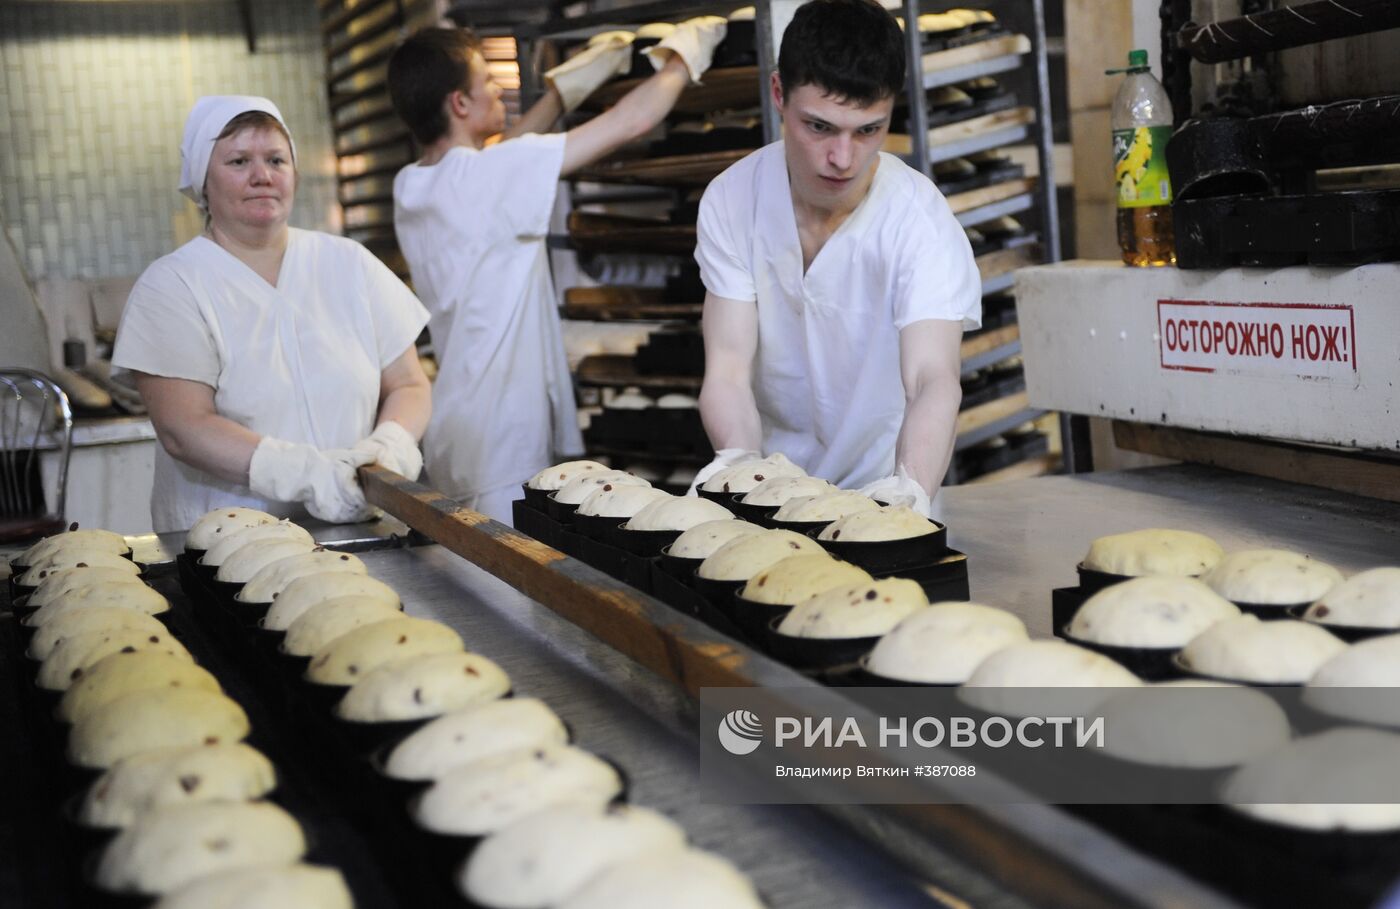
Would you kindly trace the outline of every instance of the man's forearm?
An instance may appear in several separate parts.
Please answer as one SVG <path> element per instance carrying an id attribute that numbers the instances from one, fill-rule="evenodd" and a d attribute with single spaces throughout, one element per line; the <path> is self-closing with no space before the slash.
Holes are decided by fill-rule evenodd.
<path id="1" fill-rule="evenodd" d="M 539 99 L 509 128 L 504 132 L 503 137 L 509 139 L 528 134 L 548 132 L 563 113 L 563 106 L 558 91 L 552 86 L 548 86 Z"/>
<path id="2" fill-rule="evenodd" d="M 427 427 L 431 413 L 431 386 L 427 384 L 404 386 L 393 390 L 381 402 L 375 425 L 392 420 L 400 424 L 416 439 L 421 439 Z"/>
<path id="3" fill-rule="evenodd" d="M 915 481 L 931 496 L 937 493 L 950 463 L 956 435 L 956 422 L 961 400 L 961 387 L 959 381 L 946 379 L 926 382 L 907 401 L 903 422 L 896 442 L 896 466 L 903 465 Z"/>
<path id="4" fill-rule="evenodd" d="M 735 448 L 753 451 L 761 451 L 762 433 L 760 420 L 752 390 L 748 385 L 707 378 L 702 388 L 700 402 L 702 420 L 710 441 L 716 450 Z"/>

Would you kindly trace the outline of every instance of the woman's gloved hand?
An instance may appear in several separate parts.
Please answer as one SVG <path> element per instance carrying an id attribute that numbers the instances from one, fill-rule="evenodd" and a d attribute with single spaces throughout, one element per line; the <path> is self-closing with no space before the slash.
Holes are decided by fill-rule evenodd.
<path id="1" fill-rule="evenodd" d="M 391 419 L 382 423 L 367 437 L 356 443 L 351 450 L 370 454 L 369 463 L 373 463 L 399 474 L 410 480 L 416 480 L 422 471 L 423 458 L 417 442 L 403 426 Z"/>
<path id="2" fill-rule="evenodd" d="M 702 76 L 710 67 L 715 49 L 725 38 L 727 31 L 727 21 L 721 16 L 700 16 L 679 23 L 673 33 L 662 40 L 655 46 L 644 51 L 656 69 L 660 70 L 668 60 L 668 52 L 674 53 L 682 59 L 688 69 L 692 82 L 699 82 Z"/>
<path id="3" fill-rule="evenodd" d="M 371 453 L 352 449 L 332 449 L 323 451 L 306 443 L 293 443 L 265 436 L 254 451 L 249 470 L 249 485 L 254 493 L 276 501 L 304 503 L 312 516 L 332 523 L 348 523 L 367 520 L 374 510 L 368 506 L 355 474 L 357 468 L 372 461 L 374 457 Z"/>
<path id="4" fill-rule="evenodd" d="M 860 493 L 881 502 L 894 505 L 907 505 L 920 514 L 929 518 L 933 517 L 932 499 L 917 481 L 915 481 L 904 466 L 900 464 L 894 475 L 876 481 L 861 488 Z"/>
<path id="5" fill-rule="evenodd" d="M 760 452 L 735 448 L 726 448 L 718 451 L 714 459 L 697 473 L 686 495 L 697 495 L 700 487 L 712 477 L 721 471 L 730 467 L 763 459 Z"/>
<path id="6" fill-rule="evenodd" d="M 572 111 L 599 87 L 615 76 L 625 74 L 631 66 L 633 34 L 628 32 L 614 31 L 595 35 L 586 49 L 545 73 L 545 80 L 557 90 L 566 113 Z"/>

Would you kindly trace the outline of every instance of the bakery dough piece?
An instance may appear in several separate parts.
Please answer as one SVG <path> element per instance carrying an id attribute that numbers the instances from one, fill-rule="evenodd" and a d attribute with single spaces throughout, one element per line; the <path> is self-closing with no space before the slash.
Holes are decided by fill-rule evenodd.
<path id="1" fill-rule="evenodd" d="M 320 572 L 300 577 L 288 584 L 274 601 L 261 622 L 264 629 L 285 631 L 312 606 L 344 596 L 354 595 L 379 601 L 396 609 L 402 608 L 399 596 L 391 587 L 371 576 L 344 572 Z"/>
<path id="2" fill-rule="evenodd" d="M 287 627 L 281 649 L 289 655 L 311 657 L 344 634 L 363 626 L 404 617 L 398 603 L 392 604 L 381 597 L 351 594 L 324 601 L 308 608 Z"/>
<path id="3" fill-rule="evenodd" d="M 567 801 L 602 806 L 622 793 L 622 781 L 612 766 L 582 749 L 566 745 L 550 745 L 497 754 L 455 768 L 442 775 L 419 798 L 411 809 L 418 824 L 434 832 L 466 836 L 490 834 L 536 811 Z"/>
<path id="4" fill-rule="evenodd" d="M 220 540 L 238 530 L 261 524 L 275 523 L 278 519 L 274 515 L 255 509 L 235 506 L 212 510 L 199 518 L 186 534 L 185 549 L 198 550 L 208 550 Z"/>
<path id="5" fill-rule="evenodd" d="M 231 583 L 245 584 L 265 567 L 287 557 L 312 552 L 316 547 L 303 541 L 274 539 L 251 543 L 230 554 L 217 569 L 215 576 L 216 580 Z"/>
<path id="6" fill-rule="evenodd" d="M 622 519 L 630 518 L 649 503 L 674 497 L 662 490 L 644 486 L 608 484 L 613 488 L 604 487 L 594 491 L 580 504 L 577 510 L 580 515 L 611 517 Z"/>
<path id="7" fill-rule="evenodd" d="M 697 409 L 700 401 L 695 396 L 678 393 L 670 393 L 657 398 L 655 406 L 661 409 Z"/>
<path id="8" fill-rule="evenodd" d="M 37 588 L 44 580 L 59 572 L 76 568 L 106 568 L 118 570 L 132 577 L 138 576 L 141 569 L 135 562 L 120 555 L 104 551 L 75 548 L 67 548 L 51 553 L 30 566 L 17 580 L 20 585 Z"/>
<path id="9" fill-rule="evenodd" d="M 707 492 L 726 493 L 747 493 L 765 481 L 779 477 L 804 477 L 807 473 L 781 453 L 776 453 L 758 461 L 754 461 L 730 467 L 718 472 L 707 480 L 701 488 Z"/>
<path id="10" fill-rule="evenodd" d="M 1272 698 L 1259 691 L 1244 686 L 1201 680 L 1173 680 L 1115 692 L 1100 705 L 1105 728 L 1112 731 L 1104 740 L 1103 753 L 1144 765 L 1188 769 L 1214 769 L 1236 766 L 1274 751 L 1288 743 L 1291 731 L 1285 713 Z"/>
<path id="11" fill-rule="evenodd" d="M 858 492 L 845 490 L 811 496 L 800 496 L 789 499 L 778 509 L 773 520 L 789 522 L 803 522 L 832 521 L 860 512 L 877 510 L 881 507 L 873 499 Z"/>
<path id="12" fill-rule="evenodd" d="M 729 14 L 728 21 L 754 21 L 756 14 L 756 7 L 752 6 L 747 6 L 736 10 Z"/>
<path id="13" fill-rule="evenodd" d="M 458 633 L 444 624 L 430 620 L 411 618 L 396 618 L 387 621 L 373 623 L 353 630 L 337 638 L 316 653 L 307 669 L 307 678 L 314 683 L 332 685 L 352 685 L 379 667 L 395 660 L 431 654 L 461 652 L 465 647 Z"/>
<path id="14" fill-rule="evenodd" d="M 937 34 L 958 31 L 967 24 L 959 17 L 946 13 L 925 14 L 919 15 L 917 19 L 918 30 L 925 34 Z"/>
<path id="15" fill-rule="evenodd" d="M 1335 729 L 1294 740 L 1278 750 L 1241 767 L 1225 781 L 1221 799 L 1240 812 L 1261 821 L 1294 828 L 1317 831 L 1392 832 L 1400 829 L 1400 779 L 1394 771 L 1400 764 L 1400 734 L 1356 727 Z"/>
<path id="16" fill-rule="evenodd" d="M 18 565 L 31 566 L 49 556 L 67 549 L 80 549 L 84 551 L 102 551 L 124 556 L 132 551 L 124 535 L 110 531 L 98 529 L 75 529 L 47 537 L 32 545 L 15 560 Z"/>
<path id="17" fill-rule="evenodd" d="M 761 532 L 765 529 L 755 524 L 738 520 L 721 519 L 714 521 L 707 521 L 692 527 L 684 532 L 669 546 L 669 554 L 678 558 L 699 559 L 706 559 L 722 546 L 733 540 Z"/>
<path id="18" fill-rule="evenodd" d="M 645 410 L 655 405 L 655 400 L 639 392 L 626 391 L 614 397 L 605 403 L 605 409 L 624 410 Z"/>
<path id="19" fill-rule="evenodd" d="M 89 668 L 108 655 L 125 651 L 156 651 L 192 661 L 188 651 L 162 626 L 160 630 L 129 628 L 116 628 L 82 632 L 65 638 L 55 646 L 40 666 L 36 680 L 39 687 L 54 691 L 66 691 Z"/>
<path id="20" fill-rule="evenodd" d="M 412 657 L 393 661 L 376 669 L 354 684 L 337 706 L 336 712 L 342 719 L 360 722 L 392 722 L 428 718 L 475 704 L 500 698 L 510 691 L 511 683 L 506 673 L 494 662 L 479 654 L 462 652 Z"/>
<path id="21" fill-rule="evenodd" d="M 1108 658 L 1085 648 L 1056 640 L 1035 640 L 1004 647 L 990 654 L 979 664 L 959 690 L 960 699 L 973 706 L 994 714 L 1019 717 L 1038 716 L 1083 715 L 1093 710 L 1117 688 L 1137 687 L 1142 683 L 1134 674 Z"/>
<path id="22" fill-rule="evenodd" d="M 158 748 L 205 744 L 234 743 L 244 740 L 249 731 L 248 719 L 239 704 L 219 693 L 185 688 L 164 687 L 125 694 L 75 722 L 69 736 L 68 753 L 71 762 L 83 767 L 106 768 L 131 755 Z"/>
<path id="23" fill-rule="evenodd" d="M 141 814 L 168 805 L 215 801 L 254 801 L 275 789 L 277 778 L 273 765 L 262 753 L 241 742 L 156 749 L 132 755 L 116 763 L 90 786 L 79 813 L 82 823 L 97 828 L 120 828 L 130 826 Z"/>
<path id="24" fill-rule="evenodd" d="M 1167 529 L 1147 529 L 1101 537 L 1094 540 L 1082 562 L 1084 568 L 1105 573 L 1124 576 L 1165 575 L 1182 576 L 1201 576 L 1215 566 L 1224 555 L 1222 548 L 1212 539 L 1199 533 Z"/>
<path id="25" fill-rule="evenodd" d="M 272 523 L 258 525 L 238 530 L 224 537 L 204 553 L 199 562 L 204 566 L 218 567 L 233 553 L 243 546 L 256 542 L 268 540 L 287 540 L 303 542 L 313 547 L 315 543 L 310 533 L 299 525 L 286 519 Z"/>
<path id="26" fill-rule="evenodd" d="M 655 851 L 614 865 L 591 880 L 580 889 L 557 904 L 557 909 L 651 909 L 662 906 L 672 909 L 762 909 L 763 904 L 750 881 L 729 862 L 713 854 L 694 849 Z"/>
<path id="27" fill-rule="evenodd" d="M 1333 567 L 1303 554 L 1284 550 L 1250 550 L 1231 553 L 1224 557 L 1203 580 L 1222 597 L 1237 603 L 1284 606 L 1316 602 L 1342 581 L 1342 575 Z"/>
<path id="28" fill-rule="evenodd" d="M 29 596 L 24 605 L 30 609 L 38 609 L 69 592 L 76 589 L 114 583 L 132 583 L 145 584 L 129 570 L 134 563 L 128 562 L 127 567 L 85 567 L 60 570 L 46 577 Z"/>
<path id="29" fill-rule="evenodd" d="M 558 490 L 575 477 L 591 472 L 609 470 L 606 466 L 594 460 L 574 460 L 560 463 L 539 472 L 530 479 L 527 484 L 530 488 L 549 491 Z"/>
<path id="30" fill-rule="evenodd" d="M 883 542 L 915 538 L 935 533 L 940 527 L 907 506 L 895 506 L 882 506 L 874 510 L 861 511 L 835 521 L 822 530 L 818 538 L 822 540 L 846 542 Z"/>
<path id="31" fill-rule="evenodd" d="M 868 583 L 873 580 L 869 573 L 849 563 L 838 561 L 823 553 L 793 555 L 778 561 L 749 578 L 740 595 L 742 599 L 753 602 L 778 605 L 797 604 L 833 588 Z"/>
<path id="32" fill-rule="evenodd" d="M 758 533 L 744 535 L 723 545 L 701 563 L 697 571 L 699 577 L 714 580 L 745 581 L 783 559 L 799 554 L 827 555 L 821 546 L 811 538 L 786 530 L 763 530 Z"/>
<path id="33" fill-rule="evenodd" d="M 1188 643 L 1179 656 L 1182 664 L 1195 673 L 1236 681 L 1279 685 L 1304 683 L 1328 660 L 1345 649 L 1346 644 L 1318 626 L 1295 620 L 1262 621 L 1254 615 L 1245 615 L 1214 624 Z"/>
<path id="34" fill-rule="evenodd" d="M 164 614 L 170 609 L 168 600 L 139 579 L 123 574 L 120 582 L 110 581 L 71 587 L 35 610 L 26 617 L 25 625 L 41 629 L 64 616 L 94 608 L 116 608 L 150 616 Z"/>
<path id="35" fill-rule="evenodd" d="M 1105 645 L 1139 648 L 1180 648 L 1216 622 L 1240 616 L 1239 608 L 1196 579 L 1171 576 L 1140 577 L 1107 587 L 1090 597 L 1075 614 L 1068 628 L 1069 635 L 1080 640 Z"/>
<path id="36" fill-rule="evenodd" d="M 271 864 L 204 875 L 162 896 L 152 909 L 353 909 L 355 903 L 338 868 L 300 864 Z"/>
<path id="37" fill-rule="evenodd" d="M 958 684 L 964 682 L 987 656 L 1006 647 L 1028 641 L 1028 635 L 1023 621 L 1007 611 L 975 603 L 942 602 L 915 612 L 882 637 L 868 657 L 866 666 L 869 671 L 887 678 L 926 684 Z"/>
<path id="38" fill-rule="evenodd" d="M 678 825 L 655 811 L 619 803 L 610 805 L 562 804 L 534 813 L 486 838 L 474 851 L 459 876 L 459 889 L 475 903 L 500 909 L 525 909 L 552 905 L 570 895 L 596 875 L 618 863 L 656 850 L 685 848 L 686 835 Z"/>
<path id="39" fill-rule="evenodd" d="M 1400 629 L 1400 567 L 1383 567 L 1362 572 L 1334 586 L 1305 611 L 1304 619 L 1318 624 L 1372 628 Z"/>
<path id="40" fill-rule="evenodd" d="M 688 496 L 654 500 L 637 512 L 624 526 L 632 530 L 667 531 L 684 531 L 699 524 L 715 521 L 734 520 L 734 516 L 730 511 L 714 501 Z"/>
<path id="41" fill-rule="evenodd" d="M 1303 694 L 1303 701 L 1315 710 L 1331 716 L 1377 725 L 1400 727 L 1400 699 L 1395 698 L 1393 689 L 1400 688 L 1400 634 L 1390 634 L 1354 643 L 1321 665 L 1308 681 Z"/>
<path id="42" fill-rule="evenodd" d="M 106 656 L 89 666 L 64 694 L 57 709 L 57 716 L 65 722 L 76 723 L 113 701 L 127 694 L 159 688 L 178 688 L 219 693 L 223 690 L 216 678 L 207 670 L 182 656 L 151 650 L 122 650 Z"/>
<path id="43" fill-rule="evenodd" d="M 497 754 L 535 747 L 567 744 L 569 737 L 568 731 L 556 714 L 542 701 L 531 698 L 514 698 L 481 703 L 443 715 L 406 737 L 391 751 L 384 770 L 390 778 L 421 781 L 435 779 L 453 768 Z"/>
<path id="44" fill-rule="evenodd" d="M 235 597 L 239 602 L 256 603 L 272 603 L 288 585 L 300 577 L 328 572 L 339 572 L 362 575 L 368 574 L 367 568 L 358 557 L 350 553 L 327 550 L 315 550 L 281 559 L 265 566 L 247 582 Z"/>
<path id="45" fill-rule="evenodd" d="M 30 658 L 41 661 L 47 658 L 59 643 L 68 638 L 82 634 L 123 629 L 164 634 L 167 629 L 160 621 L 140 611 L 109 606 L 95 606 L 84 609 L 72 610 L 54 617 L 37 630 L 30 642 L 27 653 Z"/>
<path id="46" fill-rule="evenodd" d="M 820 593 L 800 603 L 782 619 L 777 628 L 779 633 L 795 637 L 821 639 L 835 639 L 877 637 L 886 634 L 903 620 L 929 605 L 922 587 L 912 580 L 892 578 L 883 580 L 843 586 Z"/>
<path id="47" fill-rule="evenodd" d="M 642 477 L 619 470 L 608 470 L 599 472 L 590 472 L 574 478 L 556 492 L 554 498 L 557 503 L 578 505 L 599 489 L 609 489 L 620 486 L 650 487 L 650 482 Z"/>
<path id="48" fill-rule="evenodd" d="M 765 480 L 754 487 L 742 496 L 739 501 L 749 505 L 762 506 L 781 506 L 791 499 L 800 496 L 813 496 L 838 491 L 838 487 L 820 478 L 805 476 L 781 476 Z"/>
<path id="49" fill-rule="evenodd" d="M 267 802 L 244 803 L 211 802 L 169 806 L 146 813 L 115 837 L 102 853 L 95 872 L 95 882 L 100 888 L 117 893 L 160 895 L 211 873 L 271 864 L 297 862 L 306 852 L 306 842 L 300 826 L 284 809 Z"/>

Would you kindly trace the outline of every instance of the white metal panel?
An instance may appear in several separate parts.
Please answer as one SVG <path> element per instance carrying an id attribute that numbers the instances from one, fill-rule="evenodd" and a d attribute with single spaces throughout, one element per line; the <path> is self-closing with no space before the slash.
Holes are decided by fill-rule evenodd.
<path id="1" fill-rule="evenodd" d="M 1077 261 L 1019 270 L 1016 291 L 1026 376 L 1033 407 L 1187 428 L 1373 449 L 1400 450 L 1397 386 L 1400 382 L 1400 265 L 1384 264 L 1348 269 L 1299 268 L 1186 271 L 1173 268 L 1137 269 L 1106 262 Z M 1283 332 L 1292 332 L 1284 306 L 1315 314 L 1319 330 L 1342 323 L 1336 312 L 1344 312 L 1354 325 L 1354 338 L 1340 363 L 1341 336 L 1335 337 L 1336 351 L 1307 368 L 1287 365 L 1293 342 L 1287 333 L 1285 357 L 1224 356 L 1222 349 L 1214 372 L 1196 372 L 1162 365 L 1182 361 L 1164 348 L 1163 332 L 1159 330 L 1159 301 L 1200 301 L 1225 304 L 1267 304 L 1257 309 L 1218 307 L 1220 313 L 1250 312 L 1279 317 Z"/>

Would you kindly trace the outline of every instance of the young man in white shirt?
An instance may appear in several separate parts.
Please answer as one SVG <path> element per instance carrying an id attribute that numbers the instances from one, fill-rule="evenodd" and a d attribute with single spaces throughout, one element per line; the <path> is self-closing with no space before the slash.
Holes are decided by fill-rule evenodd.
<path id="1" fill-rule="evenodd" d="M 466 29 L 427 28 L 407 38 L 390 59 L 387 80 L 394 107 L 422 147 L 421 160 L 400 170 L 394 185 L 396 233 L 419 296 L 431 314 L 429 326 L 439 367 L 433 393 L 434 414 L 424 439 L 424 457 L 429 483 L 497 521 L 508 523 L 523 481 L 564 456 L 583 451 L 547 257 L 546 238 L 559 180 L 649 132 L 670 111 L 682 89 L 702 75 L 726 29 L 723 18 L 707 17 L 682 24 L 650 53 L 658 71 L 605 112 L 566 133 L 539 134 L 631 62 L 630 35 L 602 34 L 581 54 L 546 74 L 551 88 L 511 129 L 505 130 L 505 110 L 474 35 Z"/>
<path id="2" fill-rule="evenodd" d="M 895 18 L 871 0 L 815 0 L 799 8 L 784 34 L 771 92 L 782 117 L 782 139 L 739 161 L 710 184 L 701 202 L 696 256 L 707 291 L 703 313 L 706 368 L 699 406 L 717 457 L 696 479 L 762 454 L 781 452 L 814 475 L 891 500 L 902 495 L 927 515 L 951 458 L 960 399 L 960 342 L 963 329 L 980 325 L 980 279 L 966 236 L 930 178 L 880 150 L 905 81 L 905 44 Z"/>

